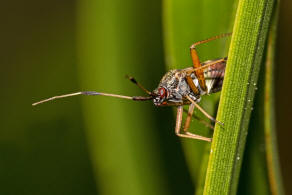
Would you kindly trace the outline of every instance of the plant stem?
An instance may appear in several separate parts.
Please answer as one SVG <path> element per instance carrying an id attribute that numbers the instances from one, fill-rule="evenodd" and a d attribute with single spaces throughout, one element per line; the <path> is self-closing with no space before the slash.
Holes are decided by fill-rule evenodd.
<path id="1" fill-rule="evenodd" d="M 225 76 L 217 118 L 217 120 L 224 122 L 224 127 L 216 125 L 211 149 L 211 153 L 207 171 L 206 181 L 204 190 L 204 194 L 236 194 L 237 187 L 242 159 L 246 138 L 250 115 L 252 110 L 252 104 L 256 88 L 261 61 L 269 26 L 274 0 L 240 0 L 238 6 L 229 53 L 229 58 L 226 69 Z"/>
<path id="2" fill-rule="evenodd" d="M 268 42 L 267 55 L 265 66 L 266 66 L 265 79 L 265 89 L 264 120 L 265 138 L 266 154 L 268 173 L 271 193 L 272 195 L 284 194 L 284 190 L 283 187 L 280 167 L 278 153 L 276 135 L 275 121 L 274 86 L 274 79 L 275 57 L 275 52 L 276 32 L 278 17 L 278 6 L 276 7 L 272 23 L 269 34 Z"/>
<path id="3" fill-rule="evenodd" d="M 163 7 L 164 40 L 165 50 L 165 54 L 166 64 L 168 69 L 180 69 L 192 66 L 189 48 L 191 44 L 197 41 L 203 40 L 213 36 L 232 31 L 233 21 L 235 13 L 234 9 L 235 5 L 234 0 L 220 0 L 222 1 L 206 0 L 202 1 L 184 0 L 179 1 L 173 0 L 163 0 Z M 198 193 L 202 192 L 204 187 L 206 169 L 209 157 L 209 153 L 210 143 L 188 139 L 181 139 L 185 155 L 186 161 L 189 167 L 189 171 L 192 177 L 195 190 Z M 198 47 L 198 51 L 201 62 L 202 61 L 219 58 L 227 56 L 229 38 L 225 39 L 220 39 Z M 205 109 L 213 116 L 215 116 L 216 107 L 219 98 L 219 94 L 215 94 L 210 96 L 204 96 L 200 104 Z M 214 132 L 194 119 L 189 128 L 191 132 L 205 136 L 211 137 Z M 205 118 L 199 111 L 195 110 L 195 114 L 204 119 Z M 214 14 L 221 16 L 214 20 Z M 186 117 L 184 114 L 184 121 Z"/>

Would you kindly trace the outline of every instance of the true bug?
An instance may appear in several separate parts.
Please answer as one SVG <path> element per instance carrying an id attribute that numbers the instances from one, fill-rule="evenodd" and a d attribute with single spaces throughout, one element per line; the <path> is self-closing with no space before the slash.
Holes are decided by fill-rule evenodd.
<path id="1" fill-rule="evenodd" d="M 222 125 L 224 123 L 217 121 L 196 103 L 200 102 L 202 94 L 203 95 L 214 93 L 220 91 L 222 87 L 226 65 L 227 57 L 214 60 L 210 60 L 200 64 L 200 62 L 196 49 L 198 45 L 231 35 L 231 33 L 227 33 L 212 37 L 202 41 L 197 42 L 191 45 L 190 50 L 193 66 L 188 68 L 182 69 L 171 70 L 163 76 L 157 88 L 151 92 L 145 88 L 132 77 L 128 77 L 131 81 L 149 95 L 147 96 L 128 96 L 90 91 L 79 92 L 57 96 L 52 97 L 32 104 L 33 106 L 56 99 L 79 95 L 96 95 L 107 96 L 138 101 L 142 101 L 153 100 L 154 106 L 177 106 L 177 113 L 175 131 L 176 135 L 183 137 L 207 141 L 211 142 L 211 138 L 205 137 L 188 132 L 188 131 L 195 106 L 208 118 L 213 121 Z M 189 105 L 188 113 L 183 130 L 181 133 L 181 129 L 183 110 L 183 105 Z"/>

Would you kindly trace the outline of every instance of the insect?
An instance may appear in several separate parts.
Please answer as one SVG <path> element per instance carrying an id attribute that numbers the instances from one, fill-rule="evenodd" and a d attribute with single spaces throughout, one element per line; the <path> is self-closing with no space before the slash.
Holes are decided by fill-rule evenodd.
<path id="1" fill-rule="evenodd" d="M 221 90 L 224 78 L 227 57 L 219 59 L 211 60 L 202 63 L 201 64 L 196 50 L 196 46 L 221 38 L 226 37 L 231 35 L 231 33 L 227 33 L 212 37 L 202 41 L 197 42 L 191 45 L 190 50 L 193 66 L 183 69 L 169 70 L 162 78 L 157 88 L 151 92 L 138 82 L 132 77 L 127 78 L 149 95 L 147 96 L 127 96 L 107 93 L 103 93 L 92 91 L 84 91 L 52 97 L 32 104 L 33 106 L 56 99 L 79 95 L 94 95 L 107 96 L 138 101 L 145 101 L 152 100 L 155 106 L 177 106 L 177 112 L 175 130 L 176 135 L 182 137 L 206 141 L 211 142 L 211 138 L 198 135 L 191 133 L 188 131 L 193 113 L 195 107 L 201 111 L 204 115 L 212 121 L 221 125 L 224 123 L 216 120 L 206 112 L 203 108 L 198 105 L 201 99 L 201 96 L 209 94 L 215 93 Z M 188 114 L 183 129 L 181 130 L 183 111 L 183 105 L 189 105 Z"/>

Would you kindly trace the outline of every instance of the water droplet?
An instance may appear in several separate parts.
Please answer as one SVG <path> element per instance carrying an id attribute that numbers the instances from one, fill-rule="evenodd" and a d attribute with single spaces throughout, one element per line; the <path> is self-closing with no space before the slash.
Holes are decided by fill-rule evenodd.
<path id="1" fill-rule="evenodd" d="M 256 86 L 256 83 L 254 83 L 254 86 Z"/>
<path id="2" fill-rule="evenodd" d="M 213 150 L 211 148 L 210 153 L 213 153 Z"/>
<path id="3" fill-rule="evenodd" d="M 249 102 L 252 100 L 248 99 L 248 103 Z"/>
<path id="4" fill-rule="evenodd" d="M 240 160 L 240 157 L 238 155 L 237 160 Z"/>
<path id="5" fill-rule="evenodd" d="M 251 107 L 251 111 L 252 110 L 255 108 Z"/>

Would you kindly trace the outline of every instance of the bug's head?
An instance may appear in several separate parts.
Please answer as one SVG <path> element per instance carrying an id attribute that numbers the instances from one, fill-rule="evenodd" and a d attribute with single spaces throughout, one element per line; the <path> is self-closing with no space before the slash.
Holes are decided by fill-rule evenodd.
<path id="1" fill-rule="evenodd" d="M 159 86 L 158 88 L 153 91 L 153 95 L 154 95 L 153 101 L 154 105 L 159 106 L 163 106 L 167 104 L 167 99 L 169 95 L 169 91 L 167 90 L 168 89 L 162 86 Z"/>

